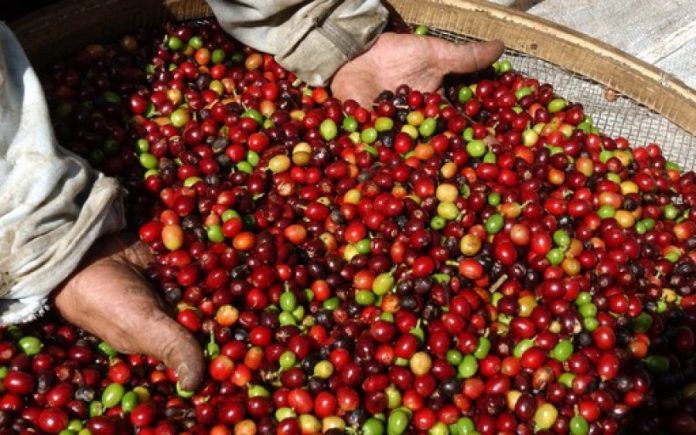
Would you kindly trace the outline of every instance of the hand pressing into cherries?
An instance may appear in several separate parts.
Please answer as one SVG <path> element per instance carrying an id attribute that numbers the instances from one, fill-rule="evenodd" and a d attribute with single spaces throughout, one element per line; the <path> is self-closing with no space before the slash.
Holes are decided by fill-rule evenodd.
<path id="1" fill-rule="evenodd" d="M 121 233 L 96 242 L 78 270 L 70 276 L 54 294 L 54 302 L 59 313 L 68 321 L 103 339 L 120 352 L 152 355 L 176 371 L 181 387 L 187 390 L 195 389 L 202 379 L 203 367 L 203 356 L 200 348 L 193 336 L 166 313 L 166 307 L 152 292 L 141 272 L 153 259 L 147 247 L 141 241 L 133 241 Z"/>
<path id="2" fill-rule="evenodd" d="M 335 74 L 331 84 L 332 94 L 340 100 L 353 99 L 365 107 L 369 107 L 376 96 L 385 89 L 392 90 L 403 83 L 413 88 L 426 93 L 440 89 L 444 75 L 451 73 L 466 73 L 482 69 L 490 65 L 502 54 L 504 47 L 501 41 L 481 42 L 457 44 L 439 38 L 408 34 L 383 33 L 369 50 L 342 66 Z"/>
<path id="3" fill-rule="evenodd" d="M 95 245 L 79 269 L 68 278 L 54 295 L 56 308 L 66 320 L 100 337 L 120 352 L 149 354 L 157 358 L 176 371 L 181 385 L 186 390 L 194 389 L 201 382 L 204 364 L 202 352 L 195 338 L 166 313 L 166 307 L 152 292 L 141 273 L 152 259 L 147 247 L 140 242 L 125 241 L 123 236 L 115 235 L 100 241 Z M 459 45 L 438 38 L 404 34 L 384 33 L 369 50 L 346 64 L 335 74 L 331 87 L 335 96 L 340 99 L 352 98 L 367 107 L 382 90 L 395 88 L 404 83 L 422 91 L 436 91 L 441 85 L 443 76 L 448 73 L 462 73 L 476 71 L 489 65 L 499 57 L 503 50 L 503 44 L 497 41 Z"/>

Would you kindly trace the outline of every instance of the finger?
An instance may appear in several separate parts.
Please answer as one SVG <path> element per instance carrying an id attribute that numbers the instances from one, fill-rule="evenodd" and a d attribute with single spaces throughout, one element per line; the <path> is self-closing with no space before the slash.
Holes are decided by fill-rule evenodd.
<path id="1" fill-rule="evenodd" d="M 445 73 L 467 73 L 477 71 L 486 68 L 498 59 L 504 50 L 504 44 L 500 41 L 473 42 L 464 44 L 456 44 L 437 38 L 433 38 L 433 49 L 437 57 L 440 61 L 440 66 Z"/>
<path id="2" fill-rule="evenodd" d="M 149 338 L 152 348 L 148 353 L 160 360 L 167 366 L 175 370 L 181 387 L 186 390 L 194 390 L 202 381 L 204 365 L 202 352 L 198 343 L 189 332 L 158 308 L 154 308 L 154 312 L 151 321 Z"/>
<path id="3" fill-rule="evenodd" d="M 54 295 L 55 306 L 65 319 L 103 339 L 121 352 L 149 354 L 164 362 L 167 366 L 175 370 L 183 388 L 194 389 L 201 381 L 203 370 L 203 357 L 200 347 L 192 335 L 164 312 L 162 303 L 151 290 L 139 271 L 140 264 L 149 262 L 150 255 L 142 243 L 112 236 L 94 248 L 92 253 L 79 270 L 70 277 Z"/>
<path id="4" fill-rule="evenodd" d="M 369 110 L 372 106 L 373 101 L 375 101 L 377 94 L 361 93 L 356 93 L 353 98 L 360 106 Z M 341 100 L 345 100 L 347 98 Z"/>
<path id="5" fill-rule="evenodd" d="M 356 101 L 361 107 L 370 108 L 377 95 L 371 88 L 367 87 L 358 88 L 354 86 L 349 85 L 345 86 L 332 86 L 332 95 L 341 101 L 346 101 L 349 99 Z"/>
<path id="6" fill-rule="evenodd" d="M 55 306 L 65 319 L 103 339 L 120 352 L 129 353 L 141 353 L 154 356 L 176 372 L 183 388 L 193 390 L 201 381 L 203 369 L 202 354 L 200 347 L 192 335 L 164 312 L 163 305 L 137 273 L 126 265 L 107 259 L 84 270 L 55 295 Z"/>
<path id="7" fill-rule="evenodd" d="M 146 245 L 141 241 L 137 239 L 126 239 L 127 244 L 127 248 L 122 251 L 122 254 L 128 264 L 134 266 L 140 270 L 144 270 L 148 266 L 154 261 L 154 256 L 147 245 Z"/>

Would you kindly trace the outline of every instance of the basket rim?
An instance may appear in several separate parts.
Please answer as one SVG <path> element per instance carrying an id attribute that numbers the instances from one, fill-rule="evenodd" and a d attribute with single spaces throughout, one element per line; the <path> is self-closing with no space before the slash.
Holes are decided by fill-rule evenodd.
<path id="1" fill-rule="evenodd" d="M 679 92 L 683 92 L 685 97 L 696 103 L 696 91 L 673 74 L 665 71 L 627 52 L 591 36 L 545 18 L 536 16 L 529 13 L 482 0 L 425 0 L 430 3 L 440 3 L 453 6 L 465 10 L 478 10 L 483 11 L 498 19 L 510 21 L 524 26 L 529 29 L 533 29 L 548 33 L 554 33 L 560 38 L 569 43 L 592 50 L 603 57 L 624 63 L 629 67 L 661 83 L 664 87 L 673 88 Z M 526 53 L 532 55 L 535 53 Z"/>
<path id="2" fill-rule="evenodd" d="M 409 21 L 420 17 L 420 24 L 484 40 L 501 39 L 508 48 L 532 57 L 546 61 L 612 89 L 659 114 L 696 137 L 696 91 L 674 76 L 613 46 L 557 23 L 520 11 L 481 0 L 390 0 L 391 5 Z"/>

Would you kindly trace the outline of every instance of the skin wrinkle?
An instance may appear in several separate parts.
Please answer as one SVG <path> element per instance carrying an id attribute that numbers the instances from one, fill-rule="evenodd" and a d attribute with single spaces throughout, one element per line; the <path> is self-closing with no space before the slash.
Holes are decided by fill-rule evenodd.
<path id="1" fill-rule="evenodd" d="M 123 299 L 115 302 L 118 304 L 108 307 L 107 311 L 119 312 L 125 309 L 129 309 L 135 312 L 140 306 L 140 304 L 133 304 L 134 300 L 130 298 L 140 296 L 139 292 L 135 291 L 130 282 L 129 285 L 122 285 L 122 293 Z M 112 266 L 107 259 L 107 264 L 95 264 L 92 272 L 97 275 L 107 274 Z M 84 277 L 79 275 L 74 285 L 76 287 L 82 287 L 91 285 L 91 276 Z M 102 316 L 95 316 L 94 310 L 79 310 L 78 313 L 85 318 L 99 320 Z M 110 321 L 114 327 L 119 329 L 119 332 L 113 335 L 119 336 L 127 332 L 129 328 L 124 326 L 124 322 L 116 322 Z M 100 293 L 100 288 L 95 285 L 94 290 L 89 296 L 90 302 L 86 305 L 90 306 L 97 301 L 92 302 L 92 296 L 97 296 L 95 299 L 100 299 L 97 295 Z M 71 293 L 71 303 L 78 307 L 82 305 L 77 299 L 85 296 Z M 137 316 L 132 318 L 129 317 L 124 319 L 126 322 L 134 320 L 148 313 L 141 309 L 137 314 Z M 125 347 L 119 346 L 123 351 L 128 351 L 132 350 Z M 130 327 L 137 326 L 131 322 Z"/>
<path id="2" fill-rule="evenodd" d="M 451 53 L 449 57 L 449 62 L 458 67 L 453 69 L 449 72 L 458 73 L 468 72 L 472 70 L 479 70 L 488 66 L 490 62 L 487 62 L 483 47 L 482 45 L 474 44 L 463 46 L 457 46 L 458 50 L 447 50 L 443 53 L 440 44 L 439 46 L 434 48 L 440 52 L 437 56 L 442 58 L 446 58 L 447 53 Z M 462 58 L 460 53 L 465 46 L 468 53 L 466 53 L 470 63 L 466 68 L 458 68 Z M 460 56 L 451 56 L 456 53 Z"/>

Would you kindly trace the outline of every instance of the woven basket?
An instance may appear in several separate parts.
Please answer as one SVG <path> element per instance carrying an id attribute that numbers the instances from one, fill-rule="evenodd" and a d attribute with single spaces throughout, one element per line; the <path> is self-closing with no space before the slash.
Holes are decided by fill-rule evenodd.
<path id="1" fill-rule="evenodd" d="M 662 144 L 667 157 L 688 168 L 696 169 L 696 92 L 675 78 L 652 66 L 594 39 L 548 21 L 479 0 L 391 0 L 390 4 L 406 21 L 429 26 L 434 34 L 457 41 L 472 39 L 501 39 L 505 44 L 516 69 L 554 84 L 558 93 L 571 100 L 583 103 L 599 128 L 610 135 L 627 137 L 634 145 L 655 142 Z M 142 26 L 161 24 L 168 20 L 178 21 L 210 16 L 211 12 L 203 0 L 64 0 L 10 24 L 20 40 L 33 63 L 38 67 L 63 57 L 91 42 L 108 40 Z M 621 96 L 613 103 L 604 98 L 606 89 L 611 89 Z"/>

